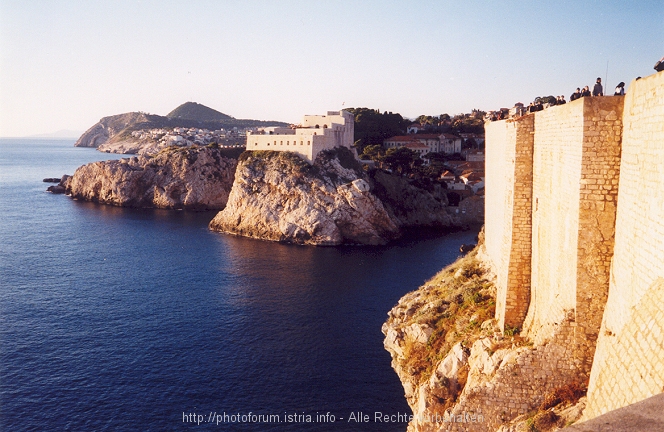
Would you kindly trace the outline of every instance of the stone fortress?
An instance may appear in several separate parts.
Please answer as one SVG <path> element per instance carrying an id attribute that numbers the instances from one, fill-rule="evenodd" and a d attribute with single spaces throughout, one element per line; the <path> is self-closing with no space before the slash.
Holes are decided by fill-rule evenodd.
<path id="1" fill-rule="evenodd" d="M 537 371 L 551 389 L 576 379 L 588 383 L 587 401 L 582 420 L 590 419 L 607 412 L 664 392 L 664 72 L 631 82 L 627 96 L 589 97 L 519 118 L 486 123 L 486 203 L 485 250 L 497 284 L 496 317 L 501 329 L 518 329 L 540 349 L 532 363 L 542 363 Z M 541 392 L 545 389 L 526 386 L 524 393 Z"/>
<path id="2" fill-rule="evenodd" d="M 272 127 L 263 129 L 247 135 L 247 150 L 259 150 L 290 151 L 296 153 L 311 163 L 314 161 L 319 152 L 336 147 L 342 147 L 352 148 L 354 136 L 354 116 L 349 112 L 343 111 L 328 111 L 326 115 L 304 115 L 302 124 L 292 127 Z"/>

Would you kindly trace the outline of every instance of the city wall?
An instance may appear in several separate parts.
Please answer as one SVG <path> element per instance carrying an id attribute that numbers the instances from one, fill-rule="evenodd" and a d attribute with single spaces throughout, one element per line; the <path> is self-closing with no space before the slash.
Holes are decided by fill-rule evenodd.
<path id="1" fill-rule="evenodd" d="M 588 404 L 583 416 L 587 419 L 664 392 L 664 73 L 657 74 L 632 82 L 625 97 L 623 139 L 615 243 L 608 300 L 592 369 L 588 395 Z"/>
<path id="2" fill-rule="evenodd" d="M 494 263 L 492 267 L 496 274 L 497 298 L 496 317 L 502 329 L 520 327 L 525 317 L 530 299 L 532 188 L 532 176 L 534 129 L 534 116 L 526 116 L 517 121 L 494 122 L 486 126 L 486 141 L 492 144 L 486 146 L 486 162 L 485 211 L 490 209 L 491 214 L 485 217 L 485 246 L 488 255 Z"/>
<path id="3" fill-rule="evenodd" d="M 486 124 L 487 149 L 485 246 L 497 284 L 496 318 L 502 328 L 518 328 L 539 347 L 553 342 L 569 346 L 559 364 L 576 369 L 582 381 L 590 375 L 588 406 L 583 417 L 590 418 L 664 391 L 664 308 L 661 304 L 664 290 L 664 72 L 632 83 L 626 97 L 585 98 L 516 119 Z"/>

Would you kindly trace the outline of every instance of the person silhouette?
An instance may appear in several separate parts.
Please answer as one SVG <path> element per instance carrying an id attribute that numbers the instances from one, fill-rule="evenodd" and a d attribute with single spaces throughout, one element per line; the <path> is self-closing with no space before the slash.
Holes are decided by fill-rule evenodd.
<path id="1" fill-rule="evenodd" d="M 592 94 L 594 96 L 603 96 L 603 88 L 601 83 L 601 79 L 602 78 L 598 77 L 594 86 Z"/>

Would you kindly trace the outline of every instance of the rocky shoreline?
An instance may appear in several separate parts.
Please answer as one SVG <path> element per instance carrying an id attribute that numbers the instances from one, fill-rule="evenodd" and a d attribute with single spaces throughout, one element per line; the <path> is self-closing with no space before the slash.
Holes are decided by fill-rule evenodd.
<path id="1" fill-rule="evenodd" d="M 513 329 L 502 334 L 494 318 L 496 293 L 494 279 L 485 263 L 481 233 L 480 245 L 439 273 L 417 290 L 405 295 L 389 313 L 382 330 L 385 336 L 384 345 L 392 357 L 392 366 L 402 382 L 406 399 L 413 412 L 413 420 L 408 427 L 408 432 L 449 431 L 555 431 L 580 418 L 585 402 L 586 380 L 571 370 L 562 381 L 548 379 L 554 373 L 556 355 L 565 348 L 565 335 L 559 335 L 550 341 L 536 346 L 529 340 L 518 335 L 518 330 Z"/>
<path id="2" fill-rule="evenodd" d="M 385 174 L 368 175 L 348 148 L 338 148 L 320 153 L 312 166 L 295 154 L 265 151 L 244 153 L 240 160 L 227 207 L 211 221 L 210 228 L 217 231 L 260 239 L 299 244 L 328 246 L 346 244 L 383 245 L 401 236 L 402 228 L 414 226 L 444 228 L 459 226 L 458 222 L 445 211 L 447 200 L 445 194 L 435 193 L 413 186 L 405 179 Z"/>
<path id="3" fill-rule="evenodd" d="M 73 198 L 117 206 L 151 208 L 203 210 L 218 210 L 225 207 L 232 184 L 236 164 L 236 160 L 224 157 L 218 149 L 208 148 L 168 148 L 153 156 L 141 156 L 124 159 L 95 162 L 79 167 L 71 177 L 63 178 L 59 187 L 64 187 L 66 194 Z"/>
<path id="4" fill-rule="evenodd" d="M 306 245 L 330 246 L 345 244 L 368 245 L 384 245 L 402 236 L 406 231 L 419 230 L 439 233 L 465 228 L 465 222 L 449 208 L 444 186 L 436 181 L 408 179 L 378 170 L 365 170 L 349 149 L 339 148 L 322 152 L 312 165 L 293 153 L 263 151 L 243 153 L 238 160 L 225 156 L 225 150 L 211 146 L 174 147 L 165 148 L 154 156 L 148 155 L 91 163 L 78 168 L 74 174 L 60 179 L 43 179 L 59 183 L 47 189 L 53 193 L 65 193 L 73 198 L 123 207 L 205 210 L 221 210 L 209 224 L 211 230 L 265 240 Z"/>

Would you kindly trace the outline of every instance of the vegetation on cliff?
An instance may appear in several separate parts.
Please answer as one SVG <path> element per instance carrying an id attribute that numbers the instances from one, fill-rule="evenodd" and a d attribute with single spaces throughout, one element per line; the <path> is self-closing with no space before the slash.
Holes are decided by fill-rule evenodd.
<path id="1" fill-rule="evenodd" d="M 166 117 L 171 118 L 183 119 L 201 121 L 218 121 L 231 120 L 234 118 L 230 116 L 196 102 L 186 102 L 176 108 L 166 115 Z"/>
<path id="2" fill-rule="evenodd" d="M 404 227 L 448 228 L 459 225 L 458 221 L 446 211 L 447 199 L 441 185 L 427 189 L 416 186 L 412 180 L 382 172 L 367 173 L 349 148 L 342 147 L 320 152 L 312 165 L 295 153 L 279 151 L 247 151 L 241 155 L 228 205 L 210 224 L 211 229 L 234 234 L 274 241 L 318 245 L 359 244 L 380 245 L 400 237 Z"/>
<path id="3" fill-rule="evenodd" d="M 585 384 L 571 369 L 561 370 L 550 358 L 556 358 L 565 347 L 553 342 L 535 347 L 531 341 L 520 336 L 517 329 L 507 328 L 505 332 L 500 331 L 494 318 L 496 303 L 494 277 L 484 264 L 484 252 L 480 246 L 441 271 L 419 289 L 404 296 L 390 312 L 382 330 L 385 335 L 385 346 L 392 356 L 392 365 L 403 383 L 406 398 L 414 414 L 414 419 L 409 426 L 409 431 L 427 431 L 440 430 L 425 419 L 435 416 L 443 418 L 467 412 L 481 412 L 485 420 L 472 430 L 509 432 L 524 431 L 550 431 L 579 419 L 584 402 L 579 400 L 585 393 Z"/>

